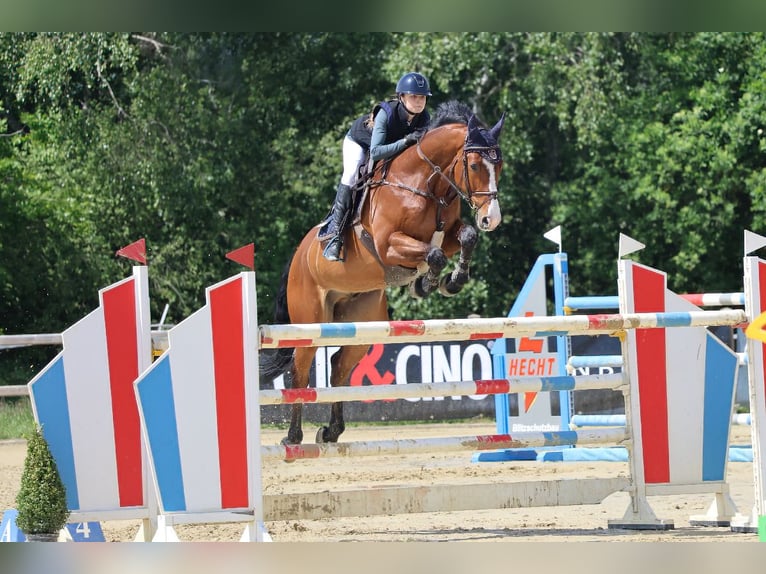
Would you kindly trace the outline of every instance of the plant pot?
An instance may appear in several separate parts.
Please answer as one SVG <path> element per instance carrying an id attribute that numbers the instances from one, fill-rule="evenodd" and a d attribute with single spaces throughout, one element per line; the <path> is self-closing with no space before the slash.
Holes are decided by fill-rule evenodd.
<path id="1" fill-rule="evenodd" d="M 36 533 L 34 534 L 26 534 L 26 538 L 27 542 L 57 542 L 59 537 L 59 533 Z"/>

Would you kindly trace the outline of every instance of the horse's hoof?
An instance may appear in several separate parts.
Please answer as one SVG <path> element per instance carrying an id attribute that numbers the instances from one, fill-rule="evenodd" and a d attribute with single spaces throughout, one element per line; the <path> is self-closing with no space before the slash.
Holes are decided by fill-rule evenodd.
<path id="1" fill-rule="evenodd" d="M 426 298 L 434 288 L 427 289 L 428 286 L 421 276 L 409 284 L 409 293 L 412 298 L 419 299 Z"/>
<path id="2" fill-rule="evenodd" d="M 464 274 L 448 274 L 442 277 L 439 283 L 439 292 L 446 297 L 452 297 L 456 295 L 462 290 L 469 279 L 468 273 Z"/>
<path id="3" fill-rule="evenodd" d="M 317 444 L 321 444 L 325 442 L 324 437 L 324 433 L 327 429 L 327 427 L 322 427 L 318 429 L 318 430 L 315 441 Z"/>
<path id="4" fill-rule="evenodd" d="M 458 294 L 461 289 L 459 285 L 455 290 L 454 288 L 454 284 L 449 281 L 449 277 L 445 276 L 440 282 L 439 286 L 439 290 L 440 294 L 446 297 L 452 297 Z M 452 284 L 454 291 L 449 288 Z"/>

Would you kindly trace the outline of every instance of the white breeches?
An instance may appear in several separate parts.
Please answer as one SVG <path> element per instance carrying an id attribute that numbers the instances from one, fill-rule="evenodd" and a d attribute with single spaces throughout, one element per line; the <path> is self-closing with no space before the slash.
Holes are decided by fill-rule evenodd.
<path id="1" fill-rule="evenodd" d="M 359 168 L 366 159 L 366 154 L 364 148 L 348 137 L 344 137 L 342 148 L 343 162 L 343 172 L 340 183 L 349 186 L 353 186 L 357 180 Z"/>

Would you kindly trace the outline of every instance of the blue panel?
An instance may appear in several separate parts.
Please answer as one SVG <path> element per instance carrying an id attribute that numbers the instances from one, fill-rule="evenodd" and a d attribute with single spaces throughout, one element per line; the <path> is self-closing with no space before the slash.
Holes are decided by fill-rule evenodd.
<path id="1" fill-rule="evenodd" d="M 164 511 L 182 511 L 186 509 L 177 425 L 172 388 L 172 377 L 168 352 L 166 352 L 152 367 L 137 385 L 139 397 L 148 436 L 148 440 L 157 477 L 160 498 Z"/>
<path id="2" fill-rule="evenodd" d="M 2 521 L 0 523 L 0 542 L 25 542 L 26 538 L 23 532 L 17 527 L 16 520 L 19 512 L 15 509 L 9 509 L 3 513 Z"/>
<path id="3" fill-rule="evenodd" d="M 105 542 L 105 538 L 101 526 L 99 522 L 80 522 L 78 523 L 70 523 L 65 526 L 74 543 L 75 542 Z"/>
<path id="4" fill-rule="evenodd" d="M 728 441 L 733 406 L 734 392 L 738 365 L 737 357 L 717 338 L 707 331 L 706 344 L 704 394 L 702 481 L 715 481 L 724 480 Z"/>
<path id="5" fill-rule="evenodd" d="M 42 429 L 42 433 L 50 449 L 66 491 L 67 506 L 69 510 L 80 510 L 75 464 L 74 459 L 74 452 L 64 373 L 64 354 L 60 353 L 44 370 L 39 377 L 30 387 L 39 423 Z"/>

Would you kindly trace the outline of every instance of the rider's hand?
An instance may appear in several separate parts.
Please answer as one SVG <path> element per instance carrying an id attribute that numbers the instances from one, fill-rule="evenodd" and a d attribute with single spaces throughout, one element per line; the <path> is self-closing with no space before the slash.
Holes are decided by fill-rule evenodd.
<path id="1" fill-rule="evenodd" d="M 418 143 L 423 136 L 426 130 L 419 129 L 421 130 L 416 130 L 411 133 L 406 135 L 404 139 L 407 146 L 416 145 L 414 144 Z"/>

